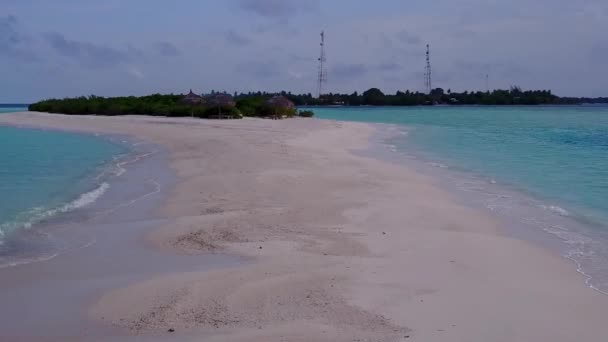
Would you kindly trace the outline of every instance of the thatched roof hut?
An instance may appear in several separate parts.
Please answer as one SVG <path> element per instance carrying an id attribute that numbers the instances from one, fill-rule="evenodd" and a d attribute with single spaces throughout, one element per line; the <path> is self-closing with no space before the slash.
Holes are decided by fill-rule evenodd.
<path id="1" fill-rule="evenodd" d="M 209 107 L 213 107 L 232 108 L 236 106 L 236 103 L 231 95 L 222 93 L 217 93 L 212 95 L 207 99 L 207 103 Z"/>
<path id="2" fill-rule="evenodd" d="M 209 117 L 222 119 L 227 117 L 232 118 L 242 117 L 240 113 L 236 107 L 236 103 L 232 96 L 224 93 L 215 93 L 206 98 L 206 103 L 209 110 Z"/>
<path id="3" fill-rule="evenodd" d="M 192 105 L 199 105 L 203 103 L 203 99 L 202 96 L 200 96 L 192 92 L 191 88 L 189 94 L 185 95 L 181 100 L 182 103 Z"/>
<path id="4" fill-rule="evenodd" d="M 295 106 L 293 102 L 283 96 L 278 95 L 274 96 L 266 101 L 265 104 L 267 114 L 276 119 L 283 117 L 287 117 L 295 115 Z"/>
<path id="5" fill-rule="evenodd" d="M 266 105 L 272 108 L 283 109 L 294 109 L 295 107 L 294 103 L 285 97 L 283 96 L 277 95 L 279 96 L 274 96 L 266 101 Z"/>

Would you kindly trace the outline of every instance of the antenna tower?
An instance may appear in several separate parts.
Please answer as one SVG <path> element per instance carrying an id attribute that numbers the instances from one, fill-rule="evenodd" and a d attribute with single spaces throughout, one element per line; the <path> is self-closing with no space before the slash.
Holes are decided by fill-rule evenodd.
<path id="1" fill-rule="evenodd" d="M 425 79 L 425 91 L 429 94 L 431 94 L 432 90 L 432 71 L 430 61 L 430 46 L 428 43 L 426 46 L 427 50 L 426 51 L 426 58 Z"/>
<path id="2" fill-rule="evenodd" d="M 489 74 L 486 74 L 485 80 L 486 92 L 488 93 L 490 92 L 489 85 Z"/>
<path id="3" fill-rule="evenodd" d="M 325 35 L 323 30 L 320 35 L 321 36 L 320 51 L 320 56 L 318 59 L 319 64 L 318 71 L 318 93 L 319 99 L 323 92 L 323 87 L 327 80 L 327 73 L 325 69 L 326 56 L 325 53 Z"/>

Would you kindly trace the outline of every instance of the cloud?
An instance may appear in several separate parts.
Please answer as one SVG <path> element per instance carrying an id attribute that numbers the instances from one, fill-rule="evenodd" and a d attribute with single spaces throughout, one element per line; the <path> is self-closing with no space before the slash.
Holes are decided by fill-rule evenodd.
<path id="1" fill-rule="evenodd" d="M 399 41 L 408 45 L 418 45 L 422 43 L 422 39 L 417 35 L 415 35 L 405 30 L 402 30 L 396 34 L 396 37 Z"/>
<path id="2" fill-rule="evenodd" d="M 62 34 L 53 32 L 42 35 L 45 39 L 58 54 L 71 59 L 86 67 L 93 68 L 102 68 L 114 66 L 131 61 L 135 55 L 139 55 L 140 52 L 131 47 L 125 50 L 121 50 L 106 46 L 85 42 L 70 40 L 66 39 Z"/>
<path id="3" fill-rule="evenodd" d="M 388 63 L 383 63 L 376 66 L 375 69 L 381 71 L 395 71 L 400 70 L 403 68 L 401 66 L 395 63 L 391 62 L 386 62 Z"/>
<path id="4" fill-rule="evenodd" d="M 289 53 L 288 55 L 288 59 L 292 62 L 298 63 L 299 62 L 316 62 L 318 57 L 316 57 L 301 55 L 294 53 Z"/>
<path id="5" fill-rule="evenodd" d="M 589 55 L 591 60 L 595 60 L 600 62 L 604 62 L 608 57 L 608 40 L 600 42 L 599 42 L 595 44 L 591 48 Z"/>
<path id="6" fill-rule="evenodd" d="M 406 58 L 410 59 L 415 58 L 419 58 L 424 55 L 423 41 L 421 37 L 405 30 L 394 31 L 390 29 L 369 36 L 370 44 L 376 44 L 378 47 L 378 53 L 382 54 L 380 57 L 395 59 L 396 58 L 402 59 Z"/>
<path id="7" fill-rule="evenodd" d="M 236 71 L 252 76 L 262 78 L 269 78 L 274 77 L 279 75 L 279 70 L 277 67 L 277 63 L 269 61 L 259 62 L 252 61 L 248 62 L 241 63 L 236 66 Z"/>
<path id="8" fill-rule="evenodd" d="M 431 43 L 435 86 L 460 90 L 485 89 L 485 74 L 490 73 L 490 85 L 497 87 L 519 84 L 525 87 L 553 88 L 556 93 L 567 95 L 603 95 L 608 87 L 608 78 L 604 77 L 608 55 L 608 42 L 603 34 L 608 28 L 606 0 L 551 0 L 525 1 L 442 0 L 412 5 L 405 1 L 344 1 L 348 8 L 333 1 L 279 0 L 239 0 L 215 1 L 213 7 L 204 1 L 193 1 L 185 11 L 168 13 L 173 4 L 160 3 L 147 14 L 152 19 L 139 22 L 141 28 L 133 31 L 129 13 L 138 13 L 142 6 L 135 1 L 107 0 L 98 5 L 70 0 L 36 1 L 38 11 L 53 14 L 54 21 L 32 20 L 30 0 L 0 0 L 4 5 L 0 11 L 0 78 L 7 80 L 0 96 L 17 93 L 11 84 L 22 83 L 33 96 L 45 97 L 54 92 L 61 95 L 75 95 L 83 88 L 92 93 L 127 91 L 151 92 L 162 89 L 181 90 L 183 83 L 198 84 L 201 88 L 250 89 L 257 87 L 309 92 L 313 87 L 317 69 L 319 31 L 324 28 L 328 34 L 328 90 L 350 92 L 376 85 L 386 92 L 402 89 L 421 89 L 423 84 L 424 44 Z M 159 36 L 159 17 L 176 32 L 182 32 L 178 40 Z M 110 28 L 104 16 L 91 15 L 107 2 L 116 5 L 103 13 L 113 17 Z M 80 26 L 72 18 L 87 18 L 90 25 Z M 54 88 L 46 85 L 77 78 L 79 83 L 63 82 Z M 53 38 L 42 33 L 57 31 Z M 446 74 L 451 81 L 440 82 Z M 137 81 L 144 74 L 146 82 Z M 284 50 L 274 51 L 277 44 Z"/>
<path id="9" fill-rule="evenodd" d="M 225 36 L 226 40 L 229 44 L 237 46 L 241 46 L 248 45 L 252 43 L 252 40 L 247 37 L 242 35 L 238 33 L 233 30 L 230 30 L 226 32 Z"/>
<path id="10" fill-rule="evenodd" d="M 309 11 L 319 7 L 319 0 L 238 0 L 238 4 L 240 8 L 246 11 L 252 12 L 262 17 L 276 19 L 284 19 L 292 16 L 304 11 Z"/>
<path id="11" fill-rule="evenodd" d="M 158 53 L 162 56 L 167 57 L 174 57 L 179 56 L 182 54 L 180 50 L 173 44 L 169 42 L 159 42 L 155 44 L 155 48 Z"/>
<path id="12" fill-rule="evenodd" d="M 477 71 L 485 73 L 489 71 L 491 69 L 491 65 L 488 63 L 482 63 L 474 62 L 466 60 L 457 60 L 453 62 L 454 69 L 459 70 L 466 72 L 472 72 Z"/>
<path id="13" fill-rule="evenodd" d="M 357 78 L 362 76 L 368 73 L 369 68 L 362 64 L 340 64 L 342 65 L 337 65 L 333 67 L 330 71 L 330 76 L 331 74 L 334 78 L 341 79 L 348 79 Z"/>
<path id="14" fill-rule="evenodd" d="M 403 82 L 403 78 L 395 76 L 388 76 L 383 78 L 384 81 L 390 83 L 399 83 Z"/>
<path id="15" fill-rule="evenodd" d="M 472 39 L 477 38 L 479 34 L 476 32 L 470 29 L 462 28 L 455 28 L 452 30 L 450 30 L 442 34 L 449 38 L 464 39 Z"/>
<path id="16" fill-rule="evenodd" d="M 291 70 L 291 69 L 287 71 L 288 76 L 296 80 L 298 80 L 302 79 L 305 75 L 303 72 L 295 70 Z"/>
<path id="17" fill-rule="evenodd" d="M 530 73 L 527 69 L 511 61 L 507 62 L 487 62 L 483 63 L 461 60 L 457 60 L 453 62 L 453 70 L 476 77 L 480 77 L 487 74 L 504 77 L 509 76 L 523 76 Z"/>
<path id="18" fill-rule="evenodd" d="M 32 42 L 31 38 L 27 35 L 20 32 L 17 27 L 18 25 L 18 21 L 16 17 L 11 15 L 4 17 L 0 17 L 0 57 L 7 57 L 13 59 L 30 62 L 35 61 L 39 61 L 40 59 L 32 48 L 30 43 Z"/>
<path id="19" fill-rule="evenodd" d="M 14 43 L 12 44 L 19 43 L 21 39 L 16 31 L 14 26 L 17 24 L 17 20 L 15 16 L 9 15 L 5 17 L 0 17 L 0 36 L 2 40 L 0 40 L 1 43 Z"/>
<path id="20" fill-rule="evenodd" d="M 403 47 L 412 47 L 420 45 L 422 41 L 421 37 L 410 32 L 406 30 L 402 30 L 394 33 L 390 33 L 382 32 L 379 40 L 384 47 L 390 49 L 397 49 Z"/>
<path id="21" fill-rule="evenodd" d="M 141 70 L 135 67 L 132 66 L 127 69 L 127 73 L 132 76 L 138 79 L 143 79 L 145 76 Z"/>

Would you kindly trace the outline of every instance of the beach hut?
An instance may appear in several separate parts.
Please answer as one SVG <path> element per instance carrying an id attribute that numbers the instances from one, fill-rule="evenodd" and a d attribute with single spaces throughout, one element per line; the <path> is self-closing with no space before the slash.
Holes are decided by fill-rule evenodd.
<path id="1" fill-rule="evenodd" d="M 295 111 L 295 106 L 293 102 L 283 96 L 277 95 L 267 100 L 265 104 L 268 109 L 270 115 L 275 119 L 282 118 L 280 117 L 286 116 L 293 115 Z"/>
<path id="2" fill-rule="evenodd" d="M 185 104 L 192 105 L 199 105 L 203 103 L 203 97 L 196 94 L 190 89 L 190 92 L 181 99 L 181 102 Z"/>
<path id="3" fill-rule="evenodd" d="M 236 103 L 231 95 L 223 93 L 217 93 L 211 95 L 207 100 L 207 105 L 209 109 L 216 109 L 218 118 L 221 119 L 223 118 L 223 114 L 229 113 L 232 118 L 235 106 L 236 108 Z"/>
<path id="4" fill-rule="evenodd" d="M 196 95 L 198 94 L 193 93 L 192 89 L 190 89 L 190 92 L 186 95 L 182 97 L 181 102 L 183 104 L 191 106 L 191 116 L 194 116 L 194 107 L 203 105 L 203 100 L 202 96 Z"/>

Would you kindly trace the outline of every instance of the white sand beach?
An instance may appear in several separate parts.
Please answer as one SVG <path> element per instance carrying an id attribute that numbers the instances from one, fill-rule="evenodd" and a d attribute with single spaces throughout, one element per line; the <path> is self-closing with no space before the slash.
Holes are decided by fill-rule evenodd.
<path id="1" fill-rule="evenodd" d="M 499 222 L 487 212 L 467 207 L 430 177 L 403 166 L 353 153 L 368 149 L 377 126 L 360 123 L 333 122 L 314 119 L 211 121 L 185 118 L 69 116 L 25 112 L 0 116 L 0 124 L 104 134 L 125 134 L 166 148 L 177 181 L 173 189 L 164 189 L 163 203 L 156 211 L 166 222 L 142 234 L 138 242 L 160 253 L 194 255 L 203 265 L 213 253 L 243 256 L 243 265 L 206 271 L 165 269 L 163 273 L 121 288 L 103 289 L 80 312 L 92 324 L 111 327 L 112 337 L 102 334 L 68 336 L 65 340 L 285 341 L 446 341 L 454 342 L 521 341 L 607 341 L 608 297 L 591 289 L 569 261 L 533 244 L 504 235 Z M 39 322 L 32 321 L 31 329 L 36 330 Z M 0 307 L 1 315 L 11 314 Z"/>

